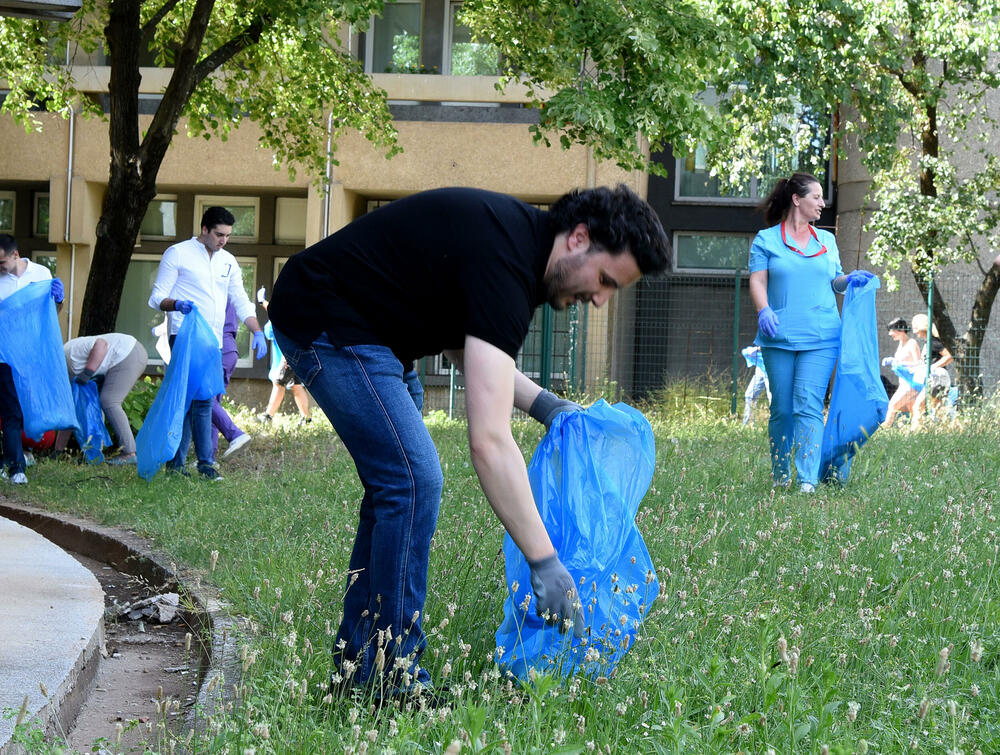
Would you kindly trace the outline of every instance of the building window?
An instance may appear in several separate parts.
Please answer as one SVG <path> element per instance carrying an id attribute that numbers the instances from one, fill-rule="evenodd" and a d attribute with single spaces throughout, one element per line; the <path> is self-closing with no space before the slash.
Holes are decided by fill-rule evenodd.
<path id="1" fill-rule="evenodd" d="M 287 197 L 278 197 L 276 201 L 275 235 L 274 243 L 285 245 L 304 245 L 306 237 L 307 209 L 307 198 Z"/>
<path id="2" fill-rule="evenodd" d="M 256 258 L 248 257 L 237 257 L 237 261 L 240 267 L 244 289 L 252 302 L 257 302 L 255 297 L 257 262 Z M 239 355 L 237 366 L 243 368 L 253 367 L 254 360 L 251 351 L 251 336 L 249 331 L 241 322 L 241 326 L 238 330 L 236 341 Z"/>
<path id="3" fill-rule="evenodd" d="M 419 73 L 432 72 L 422 69 L 420 51 L 422 3 L 398 0 L 393 3 L 386 3 L 381 16 L 372 18 L 366 40 L 366 61 L 368 73 Z"/>
<path id="4" fill-rule="evenodd" d="M 50 198 L 48 193 L 36 193 L 34 197 L 33 230 L 33 236 L 47 238 L 49 234 L 49 216 Z"/>
<path id="5" fill-rule="evenodd" d="M 45 267 L 50 271 L 54 278 L 57 274 L 57 253 L 54 251 L 35 251 L 32 255 L 32 261 Z"/>
<path id="6" fill-rule="evenodd" d="M 740 190 L 723 189 L 720 179 L 709 174 L 707 150 L 700 146 L 692 153 L 678 157 L 676 163 L 675 199 L 682 202 L 687 201 L 702 203 L 739 204 L 758 203 L 767 197 L 778 179 L 792 172 L 807 169 L 821 158 L 830 139 L 830 116 L 800 107 L 794 118 L 783 124 L 790 134 L 795 133 L 808 136 L 807 142 L 790 164 L 779 164 L 777 150 L 772 150 L 764 157 L 764 174 L 751 180 L 748 186 Z M 829 197 L 831 187 L 828 180 L 828 162 L 821 168 L 812 171 L 824 189 L 824 193 Z"/>
<path id="7" fill-rule="evenodd" d="M 176 195 L 157 195 L 150 203 L 143 218 L 140 231 L 141 239 L 174 240 L 177 236 L 177 207 L 178 203 Z"/>
<path id="8" fill-rule="evenodd" d="M 746 269 L 752 237 L 747 235 L 722 234 L 712 233 L 676 232 L 674 236 L 674 270 L 688 272 L 729 272 Z"/>
<path id="9" fill-rule="evenodd" d="M 126 275 L 115 326 L 115 331 L 132 335 L 145 347 L 151 364 L 163 365 L 164 360 L 157 348 L 159 334 L 152 331 L 165 323 L 166 313 L 149 308 L 148 302 L 161 259 L 161 255 L 137 254 L 132 256 Z M 163 327 L 163 340 L 161 348 L 166 347 L 168 335 Z"/>
<path id="10" fill-rule="evenodd" d="M 448 4 L 447 45 L 448 55 L 445 62 L 445 73 L 461 76 L 481 75 L 494 76 L 499 73 L 499 54 L 494 46 L 485 42 L 473 41 L 470 29 L 459 21 L 462 2 L 452 2 Z"/>
<path id="11" fill-rule="evenodd" d="M 14 191 L 0 191 L 0 232 L 10 234 L 14 234 L 14 223 L 16 196 Z"/>
<path id="12" fill-rule="evenodd" d="M 234 215 L 235 221 L 230 241 L 238 243 L 257 243 L 259 235 L 260 199 L 255 197 L 216 196 L 208 195 L 197 195 L 195 199 L 194 218 L 194 234 L 198 236 L 201 232 L 200 224 L 203 213 L 208 208 L 214 206 L 221 206 L 228 210 Z"/>

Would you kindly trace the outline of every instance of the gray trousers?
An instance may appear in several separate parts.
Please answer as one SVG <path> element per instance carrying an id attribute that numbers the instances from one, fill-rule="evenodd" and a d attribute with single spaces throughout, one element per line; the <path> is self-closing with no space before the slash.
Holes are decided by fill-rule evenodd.
<path id="1" fill-rule="evenodd" d="M 135 454 L 136 444 L 127 416 L 122 407 L 122 403 L 145 369 L 148 359 L 146 348 L 138 342 L 125 359 L 110 369 L 106 373 L 100 395 L 100 404 L 107 420 L 117 438 L 122 454 Z"/>

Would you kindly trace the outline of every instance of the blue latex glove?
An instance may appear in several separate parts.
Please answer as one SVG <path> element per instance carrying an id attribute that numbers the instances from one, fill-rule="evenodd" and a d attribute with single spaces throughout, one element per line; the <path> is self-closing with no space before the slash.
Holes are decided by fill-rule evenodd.
<path id="1" fill-rule="evenodd" d="M 893 357 L 887 357 L 882 360 L 881 365 L 884 367 L 891 367 L 895 361 Z"/>
<path id="2" fill-rule="evenodd" d="M 252 338 L 252 345 L 256 358 L 260 359 L 267 355 L 267 347 L 266 340 L 262 331 L 259 330 L 254 332 Z"/>
<path id="3" fill-rule="evenodd" d="M 50 290 L 51 296 L 55 303 L 57 304 L 61 303 L 64 299 L 65 294 L 64 289 L 64 285 L 60 279 L 56 277 L 51 280 L 51 286 Z"/>
<path id="4" fill-rule="evenodd" d="M 777 335 L 779 323 L 778 317 L 770 306 L 766 306 L 758 312 L 758 325 L 760 330 L 765 336 L 774 337 Z"/>
<path id="5" fill-rule="evenodd" d="M 557 556 L 557 554 L 535 562 L 529 562 L 531 587 L 535 597 L 537 614 L 545 619 L 546 623 L 556 625 L 560 633 L 565 633 L 568 629 L 571 620 L 574 634 L 578 638 L 583 636 L 583 616 L 573 579 Z"/>
<path id="6" fill-rule="evenodd" d="M 846 278 L 848 286 L 860 287 L 876 276 L 869 271 L 857 269 L 847 274 Z"/>
<path id="7" fill-rule="evenodd" d="M 182 314 L 186 315 L 190 313 L 194 307 L 194 303 L 189 300 L 177 300 L 175 302 L 174 309 Z"/>

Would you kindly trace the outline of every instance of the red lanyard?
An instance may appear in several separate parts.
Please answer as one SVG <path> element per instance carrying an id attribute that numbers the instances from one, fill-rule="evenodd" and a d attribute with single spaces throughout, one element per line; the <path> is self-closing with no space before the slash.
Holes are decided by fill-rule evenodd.
<path id="1" fill-rule="evenodd" d="M 814 229 L 811 225 L 807 226 L 814 240 L 820 243 L 821 249 L 814 254 L 806 254 L 788 241 L 786 237 L 785 227 L 785 223 L 781 222 L 781 235 L 783 243 L 791 250 L 804 257 L 810 258 L 824 254 L 828 251 L 826 246 L 819 242 L 818 237 Z"/>

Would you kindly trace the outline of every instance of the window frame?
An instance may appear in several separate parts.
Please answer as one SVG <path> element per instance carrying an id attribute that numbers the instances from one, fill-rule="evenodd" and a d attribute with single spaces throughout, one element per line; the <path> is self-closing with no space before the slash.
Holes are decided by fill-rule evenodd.
<path id="1" fill-rule="evenodd" d="M 51 197 L 50 192 L 40 192 L 33 192 L 32 203 L 32 237 L 48 239 L 51 225 Z M 38 227 L 39 219 L 39 202 L 43 197 L 49 201 L 49 226 L 45 229 L 44 233 L 40 232 Z"/>
<path id="2" fill-rule="evenodd" d="M 256 304 L 255 293 L 259 279 L 260 261 L 258 257 L 254 256 L 233 255 L 237 261 L 238 265 L 248 264 L 252 263 L 254 267 L 254 281 L 249 294 L 250 300 Z M 238 352 L 238 356 L 236 368 L 252 368 L 254 364 L 255 360 L 253 356 L 252 341 L 251 337 L 246 354 Z M 239 335 L 239 326 L 246 327 L 241 319 L 237 331 L 237 335 Z"/>
<path id="3" fill-rule="evenodd" d="M 671 251 L 673 272 L 686 275 L 710 275 L 730 277 L 738 270 L 743 277 L 749 276 L 747 262 L 755 234 L 750 234 L 738 232 L 699 230 L 674 230 L 672 234 L 672 246 Z M 747 257 L 743 265 L 738 268 L 704 268 L 684 266 L 679 264 L 678 239 L 682 236 L 704 236 L 741 238 L 746 240 L 746 247 Z"/>
<path id="4" fill-rule="evenodd" d="M 179 216 L 176 211 L 179 206 L 179 198 L 178 194 L 167 193 L 155 195 L 151 203 L 157 201 L 172 201 L 175 205 L 175 228 L 179 229 Z M 139 242 L 144 241 L 177 241 L 180 237 L 179 232 L 172 236 L 164 235 L 151 235 L 142 233 L 140 226 Z M 195 234 L 196 235 L 200 234 L 200 227 Z M 146 212 L 150 211 L 148 205 Z M 198 219 L 200 222 L 200 213 Z"/>
<path id="5" fill-rule="evenodd" d="M 58 251 L 54 249 L 48 249 L 44 250 L 36 250 L 32 252 L 32 261 L 42 265 L 49 269 L 54 278 L 57 274 L 58 256 Z M 52 259 L 55 263 L 51 266 L 50 266 L 40 260 L 45 259 Z"/>
<path id="6" fill-rule="evenodd" d="M 383 17 L 374 15 L 369 17 L 367 29 L 365 36 L 364 67 L 366 74 L 381 73 L 387 73 L 384 71 L 374 71 L 375 24 L 376 20 Z M 423 31 L 424 5 L 422 0 L 394 0 L 392 6 L 413 5 L 419 6 L 420 14 L 420 18 L 418 30 L 419 39 L 418 50 L 418 59 L 423 43 Z"/>
<path id="7" fill-rule="evenodd" d="M 254 209 L 254 231 L 252 236 L 240 235 L 233 234 L 229 240 L 235 243 L 241 243 L 258 244 L 260 233 L 260 209 L 261 201 L 259 196 L 221 195 L 195 194 L 194 199 L 194 209 L 192 221 L 194 237 L 201 234 L 201 218 L 206 208 L 213 206 L 240 206 L 251 205 Z"/>
<path id="8" fill-rule="evenodd" d="M 286 196 L 279 196 L 275 198 L 274 215 L 274 233 L 273 244 L 277 246 L 288 246 L 305 245 L 308 231 L 308 197 Z M 290 239 L 283 237 L 279 238 L 281 222 L 281 206 L 283 202 L 293 201 L 304 203 L 304 224 L 302 228 L 302 238 Z"/>
<path id="9" fill-rule="evenodd" d="M 455 20 L 455 14 L 464 4 L 465 0 L 445 0 L 443 5 L 444 19 L 444 31 L 442 43 L 443 47 L 442 75 L 453 75 L 452 68 L 453 43 Z M 473 104 L 499 107 L 499 103 L 461 103 L 465 105 Z M 492 74 L 482 74 L 484 75 L 499 76 L 499 72 Z"/>
<path id="10" fill-rule="evenodd" d="M 11 202 L 11 225 L 9 228 L 5 227 L 0 227 L 0 233 L 6 233 L 14 236 L 14 226 L 16 221 L 17 203 L 17 192 L 13 190 L 0 190 L 0 199 L 9 199 Z"/>
<path id="11" fill-rule="evenodd" d="M 134 252 L 130 258 L 130 264 L 134 261 L 154 261 L 158 264 L 162 261 L 163 253 L 150 253 Z M 167 362 L 160 357 L 158 351 L 156 357 L 150 356 L 147 350 L 147 368 L 152 367 L 159 367 L 166 368 Z M 161 312 L 164 319 L 167 319 L 167 312 Z M 138 339 L 141 345 L 143 343 L 142 339 Z M 168 328 L 168 338 L 169 336 L 169 326 Z M 152 311 L 152 308 L 148 308 Z"/>

